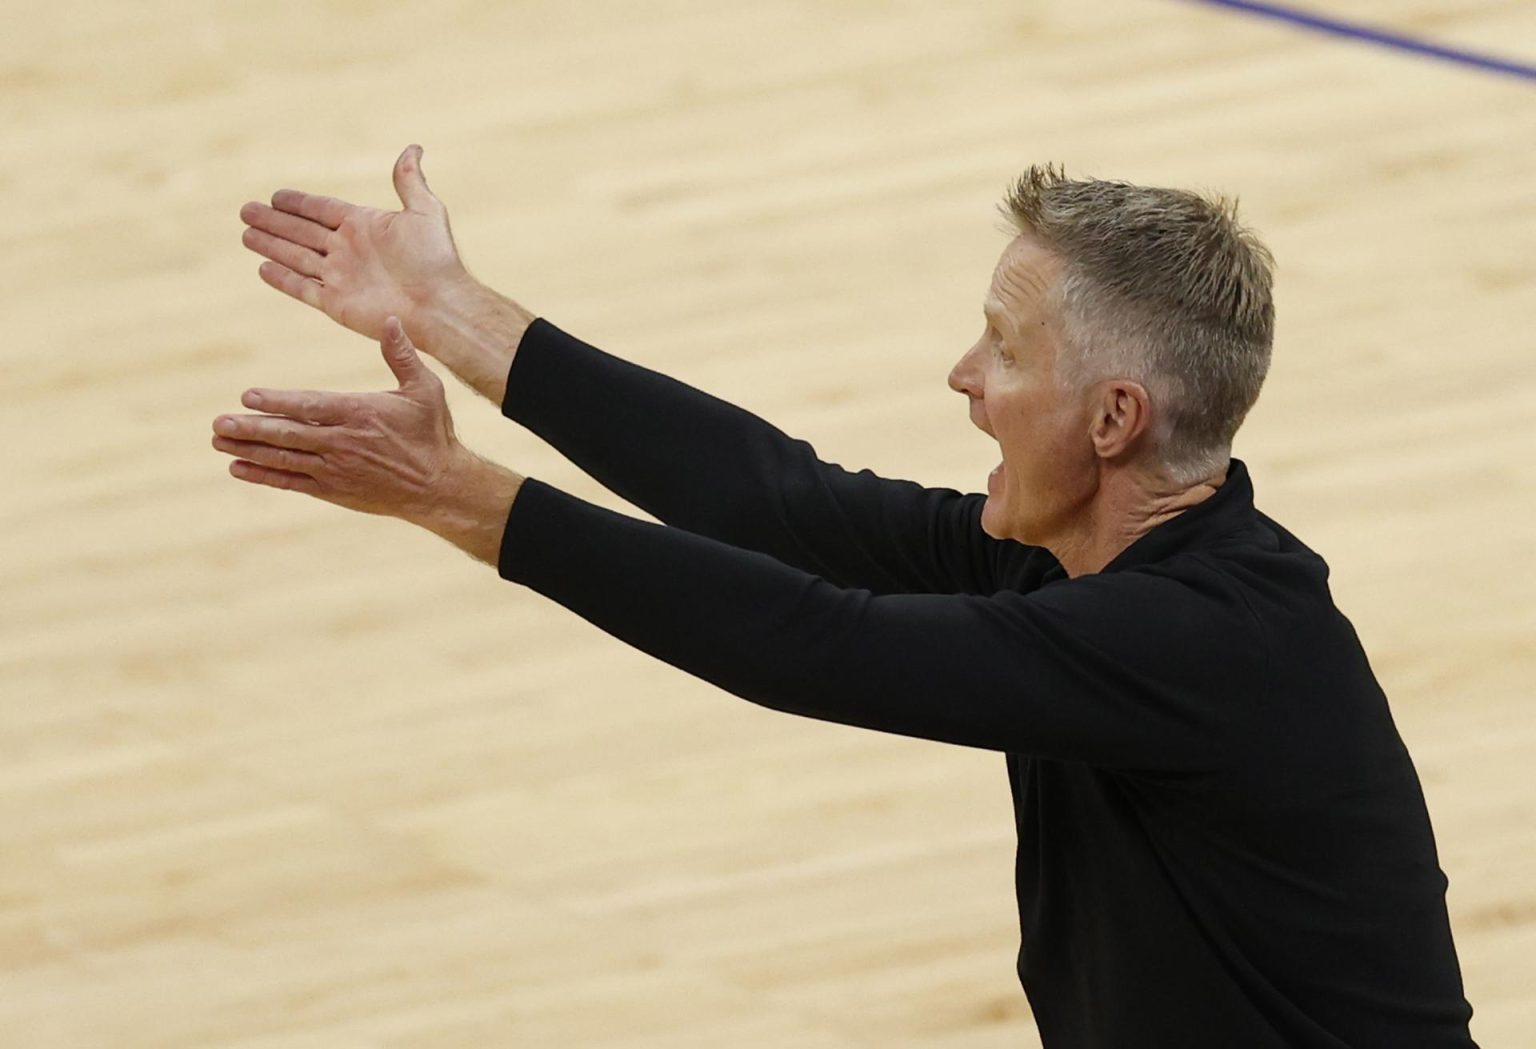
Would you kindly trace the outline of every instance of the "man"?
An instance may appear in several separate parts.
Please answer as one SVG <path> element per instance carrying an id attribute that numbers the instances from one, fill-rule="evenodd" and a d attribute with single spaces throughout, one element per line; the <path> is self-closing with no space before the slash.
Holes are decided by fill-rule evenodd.
<path id="1" fill-rule="evenodd" d="M 385 212 L 286 190 L 241 211 L 265 281 L 380 343 L 400 389 L 379 395 L 247 391 L 244 404 L 264 414 L 219 417 L 215 441 L 238 477 L 420 524 L 632 645 L 753 702 L 803 715 L 1006 753 L 1018 828 L 1019 975 L 1048 1048 L 1473 1047 L 1436 852 L 1419 782 L 1352 627 L 1332 604 L 1324 561 L 1254 507 L 1251 481 L 1230 445 L 1267 372 L 1273 325 L 1269 255 L 1226 205 L 1179 191 L 1067 179 L 1050 168 L 1032 168 L 1007 197 L 1017 233 L 1002 255 L 983 303 L 985 330 L 949 375 L 976 425 L 1000 442 L 984 498 L 843 470 L 745 411 L 584 344 L 472 280 L 457 257 L 443 204 L 428 190 L 413 146 L 393 171 L 403 211 Z M 611 512 L 477 458 L 456 441 L 438 380 L 417 358 L 413 341 L 620 496 L 658 517 L 658 525 Z"/>

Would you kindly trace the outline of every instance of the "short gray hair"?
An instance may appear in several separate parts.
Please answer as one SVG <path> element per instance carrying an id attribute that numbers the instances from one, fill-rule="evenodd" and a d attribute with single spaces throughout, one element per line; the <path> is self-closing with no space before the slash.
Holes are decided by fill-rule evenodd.
<path id="1" fill-rule="evenodd" d="M 1165 466 L 1178 481 L 1191 482 L 1221 467 L 1230 456 L 1232 438 L 1255 401 L 1268 370 L 1273 339 L 1272 256 L 1255 235 L 1237 222 L 1235 202 L 1182 190 L 1140 186 L 1118 181 L 1070 180 L 1054 165 L 1032 166 L 1008 191 L 1001 208 L 1017 232 L 1034 238 L 1060 258 L 1064 268 L 1054 294 L 1063 346 L 1063 382 L 1079 390 L 1102 378 L 1125 377 L 1146 386 L 1162 423 L 1154 437 Z"/>

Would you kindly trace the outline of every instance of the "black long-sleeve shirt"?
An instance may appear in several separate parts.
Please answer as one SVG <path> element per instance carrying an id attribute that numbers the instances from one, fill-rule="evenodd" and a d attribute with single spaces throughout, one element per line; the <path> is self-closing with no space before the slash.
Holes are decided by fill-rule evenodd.
<path id="1" fill-rule="evenodd" d="M 988 537 L 978 523 L 984 497 L 844 470 L 746 411 L 580 342 L 541 319 L 522 338 L 501 409 L 662 525 L 611 512 L 529 478 L 510 510 L 500 550 L 500 575 L 550 597 L 617 638 L 749 701 L 795 714 L 1005 753 L 1018 834 L 1019 977 L 1049 1049 L 1428 1049 L 1473 1048 L 1433 835 L 1418 779 L 1355 632 L 1330 598 L 1325 561 L 1255 508 L 1247 469 L 1236 459 L 1216 494 L 1142 536 L 1097 574 L 1069 579 L 1048 550 Z"/>

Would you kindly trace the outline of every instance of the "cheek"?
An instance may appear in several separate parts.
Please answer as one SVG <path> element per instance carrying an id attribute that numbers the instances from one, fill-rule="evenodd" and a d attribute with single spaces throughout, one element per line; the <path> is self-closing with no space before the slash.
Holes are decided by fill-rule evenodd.
<path id="1" fill-rule="evenodd" d="M 1070 478 L 1080 471 L 1088 447 L 1073 418 L 1058 405 L 1040 398 L 1033 403 L 1022 401 L 1010 405 L 1006 424 L 999 425 L 997 431 L 1009 473 L 1035 488 L 1054 489 L 1071 487 Z"/>
<path id="2" fill-rule="evenodd" d="M 1022 468 L 1031 461 L 1041 458 L 1047 447 L 1054 447 L 1059 440 L 1055 434 L 1056 429 L 1048 406 L 1041 403 L 1039 398 L 1016 394 L 1008 397 L 999 397 L 990 407 L 994 430 L 1010 467 Z"/>

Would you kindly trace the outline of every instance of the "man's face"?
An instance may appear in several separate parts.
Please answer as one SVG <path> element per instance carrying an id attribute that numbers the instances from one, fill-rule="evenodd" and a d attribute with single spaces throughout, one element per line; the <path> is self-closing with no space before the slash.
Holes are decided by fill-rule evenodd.
<path id="1" fill-rule="evenodd" d="M 1031 238 L 1019 235 L 1003 252 L 984 303 L 985 327 L 979 340 L 962 357 L 949 374 L 949 386 L 968 396 L 971 422 L 1000 442 L 1002 463 L 989 475 L 981 524 L 988 535 L 1045 546 L 1063 533 L 1092 497 L 1097 478 L 1086 398 L 1062 389 L 1057 379 L 1059 327 L 1048 297 L 1061 271 L 1060 260 Z"/>

